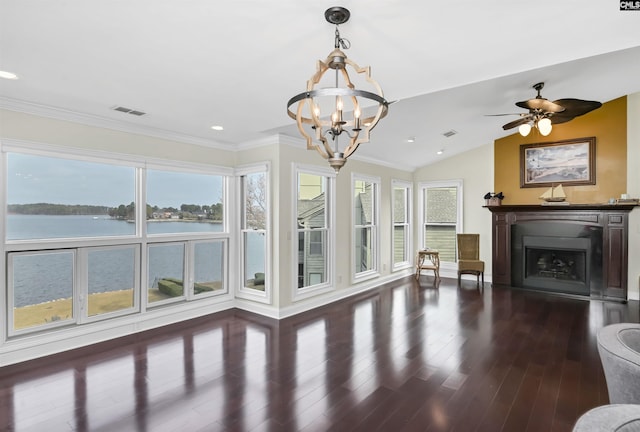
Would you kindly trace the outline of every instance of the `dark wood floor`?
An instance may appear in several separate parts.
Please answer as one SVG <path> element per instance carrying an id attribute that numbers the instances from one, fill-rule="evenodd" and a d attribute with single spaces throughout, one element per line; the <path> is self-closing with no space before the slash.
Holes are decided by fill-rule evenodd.
<path id="1" fill-rule="evenodd" d="M 326 431 L 570 431 L 577 417 L 588 409 L 609 402 L 595 341 L 595 332 L 604 325 L 617 322 L 638 322 L 638 301 L 622 304 L 580 300 L 488 287 L 481 293 L 472 281 L 464 281 L 460 289 L 454 280 L 444 279 L 435 290 L 430 276 L 422 276 L 419 283 L 410 277 L 384 286 L 378 290 L 279 322 L 238 311 L 227 312 L 162 331 L 156 331 L 76 352 L 0 369 L 0 429 L 12 431 Z"/>

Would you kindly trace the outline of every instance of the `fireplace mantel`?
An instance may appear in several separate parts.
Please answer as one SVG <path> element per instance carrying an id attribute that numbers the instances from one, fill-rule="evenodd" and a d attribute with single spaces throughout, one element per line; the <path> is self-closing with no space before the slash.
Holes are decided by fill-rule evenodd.
<path id="1" fill-rule="evenodd" d="M 615 210 L 628 212 L 638 206 L 631 204 L 581 204 L 559 205 L 545 205 L 525 204 L 523 205 L 510 205 L 488 206 L 485 207 L 494 213 L 517 212 L 536 212 L 565 211 L 587 211 L 591 210 L 604 211 L 608 211 Z"/>
<path id="2" fill-rule="evenodd" d="M 497 285 L 512 286 L 512 225 L 536 222 L 544 222 L 570 224 L 578 224 L 602 227 L 603 233 L 602 258 L 602 286 L 592 289 L 589 297 L 622 301 L 627 301 L 627 279 L 628 221 L 628 213 L 637 206 L 624 204 L 574 204 L 570 205 L 512 205 L 486 206 L 492 213 L 492 282 Z"/>

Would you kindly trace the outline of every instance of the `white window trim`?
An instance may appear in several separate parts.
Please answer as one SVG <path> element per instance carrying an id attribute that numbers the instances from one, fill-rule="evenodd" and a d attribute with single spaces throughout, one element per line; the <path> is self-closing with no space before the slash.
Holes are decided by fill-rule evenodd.
<path id="1" fill-rule="evenodd" d="M 8 276 L 7 283 L 7 306 L 6 310 L 7 324 L 7 336 L 12 337 L 24 335 L 36 332 L 49 330 L 78 324 L 80 312 L 79 313 L 77 301 L 73 301 L 79 297 L 78 292 L 78 251 L 74 249 L 69 249 L 62 251 L 58 250 L 52 251 L 32 251 L 12 253 L 8 255 L 7 264 L 7 272 Z M 15 307 L 14 301 L 15 297 L 13 279 L 13 257 L 17 255 L 42 255 L 50 253 L 52 254 L 61 252 L 71 254 L 72 258 L 72 316 L 68 320 L 53 321 L 49 323 L 20 329 L 14 329 L 15 319 L 14 313 Z"/>
<path id="2" fill-rule="evenodd" d="M 391 203 L 390 207 L 391 213 L 391 252 L 390 261 L 392 264 L 392 271 L 394 272 L 413 267 L 414 252 L 413 247 L 413 183 L 406 181 L 393 179 L 391 183 Z M 406 189 L 406 205 L 407 221 L 405 226 L 407 231 L 406 234 L 405 253 L 407 260 L 402 262 L 395 263 L 394 249 L 395 223 L 394 205 L 395 205 L 394 195 L 396 187 Z"/>
<path id="3" fill-rule="evenodd" d="M 426 219 L 424 211 L 424 193 L 426 188 L 449 187 L 455 187 L 458 189 L 457 194 L 457 208 L 456 229 L 456 233 L 461 233 L 463 229 L 463 216 L 464 212 L 463 205 L 463 179 L 453 179 L 451 180 L 431 181 L 419 183 L 419 205 L 420 221 L 419 248 L 423 248 L 425 244 L 425 232 L 424 227 L 426 223 Z M 450 270 L 457 270 L 457 264 L 455 263 L 441 261 L 440 264 L 441 269 Z"/>
<path id="4" fill-rule="evenodd" d="M 350 254 L 351 266 L 351 280 L 352 284 L 358 283 L 375 278 L 380 276 L 380 215 L 381 177 L 371 176 L 356 173 L 352 173 L 351 178 L 350 198 L 351 208 L 351 226 L 352 238 Z M 355 254 L 356 234 L 355 223 L 356 219 L 354 190 L 356 181 L 362 181 L 374 184 L 374 198 L 373 217 L 374 221 L 371 225 L 373 241 L 372 242 L 373 264 L 374 268 L 361 272 L 356 272 L 356 259 Z"/>
<path id="5" fill-rule="evenodd" d="M 292 203 L 291 224 L 292 229 L 287 236 L 291 239 L 292 263 L 291 284 L 292 294 L 291 300 L 295 302 L 335 290 L 335 249 L 336 193 L 336 173 L 334 170 L 311 165 L 307 165 L 292 163 L 292 180 L 291 199 Z M 327 277 L 325 283 L 302 288 L 298 288 L 298 258 L 297 254 L 298 248 L 297 209 L 298 186 L 298 173 L 310 174 L 327 177 L 326 195 L 328 195 L 326 212 L 327 236 L 326 255 Z"/>
<path id="6" fill-rule="evenodd" d="M 235 297 L 267 304 L 272 304 L 273 300 L 272 285 L 272 239 L 271 234 L 272 230 L 271 219 L 271 166 L 270 162 L 261 163 L 241 166 L 236 168 L 235 173 L 236 178 L 235 193 L 237 200 L 236 207 L 239 221 L 242 214 L 244 204 L 241 199 L 243 194 L 241 177 L 245 175 L 264 172 L 266 176 L 266 204 L 267 208 L 266 215 L 265 246 L 265 287 L 264 292 L 250 288 L 244 286 L 244 247 L 243 234 L 246 230 L 242 227 L 240 221 L 236 230 L 237 234 L 234 238 L 238 246 L 236 256 L 237 279 L 236 284 Z"/>
<path id="7" fill-rule="evenodd" d="M 74 250 L 73 319 L 17 331 L 13 330 L 13 315 L 9 310 L 10 300 L 5 296 L 0 296 L 0 307 L 9 313 L 0 325 L 0 352 L 6 343 L 18 343 L 18 336 L 24 342 L 23 336 L 39 338 L 56 337 L 57 332 L 70 332 L 74 334 L 83 334 L 98 329 L 116 328 L 120 325 L 118 320 L 127 320 L 131 317 L 141 320 L 151 316 L 167 318 L 169 323 L 174 313 L 184 310 L 196 310 L 205 305 L 229 300 L 229 286 L 232 276 L 228 259 L 233 255 L 230 251 L 233 208 L 233 198 L 229 193 L 229 177 L 233 175 L 235 169 L 220 166 L 162 159 L 97 150 L 86 149 L 2 138 L 0 142 L 0 175 L 4 176 L 7 169 L 7 153 L 17 153 L 128 167 L 135 169 L 135 198 L 138 220 L 144 220 L 146 205 L 137 205 L 146 202 L 145 189 L 146 169 L 196 173 L 223 177 L 223 195 L 225 226 L 223 232 L 207 233 L 175 233 L 147 236 L 145 223 L 137 224 L 136 234 L 110 237 L 89 237 L 15 240 L 5 241 L 6 229 L 6 218 L 2 218 L 4 223 L 0 224 L 0 251 L 4 257 L 8 252 L 53 252 L 60 249 Z M 214 294 L 196 296 L 197 301 L 185 303 L 186 294 L 170 304 L 186 304 L 182 308 L 157 308 L 159 302 L 148 308 L 146 291 L 147 281 L 147 252 L 138 254 L 138 291 L 135 295 L 139 297 L 134 308 L 90 317 L 82 316 L 87 312 L 79 308 L 79 303 L 84 301 L 79 291 L 79 273 L 83 265 L 82 250 L 97 247 L 137 245 L 141 251 L 156 243 L 183 243 L 187 245 L 197 240 L 224 240 L 225 247 L 224 268 L 224 289 Z M 4 216 L 7 197 L 6 191 L 3 186 L 0 190 L 0 210 Z M 6 263 L 0 269 L 1 281 L 8 281 L 6 277 L 11 270 Z M 9 284 L 2 283 L 10 296 Z M 82 324 L 91 323 L 91 329 Z M 210 297 L 221 297 L 220 301 Z M 185 248 L 186 261 L 188 252 Z"/>
<path id="8" fill-rule="evenodd" d="M 74 305 L 80 313 L 78 319 L 78 324 L 100 321 L 139 312 L 140 310 L 140 296 L 141 291 L 140 284 L 140 270 L 141 272 L 140 262 L 141 256 L 139 244 L 134 244 L 134 275 L 133 298 L 133 307 L 116 311 L 100 314 L 93 316 L 88 316 L 88 287 L 88 253 L 91 251 L 117 249 L 122 246 L 131 246 L 129 245 L 121 245 L 105 247 L 94 247 L 80 248 L 77 250 L 79 267 L 76 272 L 78 283 L 76 284 L 79 291 L 81 286 L 87 287 L 85 292 L 80 293 L 76 298 L 76 304 Z"/>
<path id="9" fill-rule="evenodd" d="M 195 273 L 195 245 L 201 243 L 220 243 L 222 250 L 222 264 L 221 262 L 222 275 L 229 275 L 229 241 L 226 239 L 209 239 L 194 241 L 189 241 L 187 244 L 187 266 L 186 264 L 187 275 L 193 275 L 187 279 L 188 286 L 184 289 L 187 291 L 187 300 L 196 300 L 208 297 L 214 297 L 219 295 L 223 295 L 229 292 L 229 284 L 228 277 L 225 277 L 220 291 L 212 291 L 207 293 L 195 294 L 195 284 L 196 282 L 193 276 Z"/>

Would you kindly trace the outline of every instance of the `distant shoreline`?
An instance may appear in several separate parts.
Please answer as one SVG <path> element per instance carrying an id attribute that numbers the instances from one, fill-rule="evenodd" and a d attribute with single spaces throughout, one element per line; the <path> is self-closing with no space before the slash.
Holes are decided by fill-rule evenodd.
<path id="1" fill-rule="evenodd" d="M 150 222 L 194 222 L 205 223 L 218 224 L 222 224 L 223 222 L 218 220 L 198 219 L 148 219 L 145 221 Z M 131 222 L 132 223 L 136 221 L 132 220 L 127 220 L 127 222 Z"/>
<path id="2" fill-rule="evenodd" d="M 38 214 L 34 214 L 18 213 L 8 212 L 7 215 L 18 216 L 56 216 L 60 217 L 77 216 L 81 216 L 94 217 L 99 216 L 109 220 L 122 221 L 130 223 L 134 223 L 135 221 L 131 219 L 121 219 L 112 217 L 107 214 Z M 146 219 L 147 222 L 197 222 L 202 223 L 221 224 L 224 222 L 220 220 L 204 219 L 195 219 L 189 218 L 185 219 L 175 218 L 152 218 L 150 219 Z"/>

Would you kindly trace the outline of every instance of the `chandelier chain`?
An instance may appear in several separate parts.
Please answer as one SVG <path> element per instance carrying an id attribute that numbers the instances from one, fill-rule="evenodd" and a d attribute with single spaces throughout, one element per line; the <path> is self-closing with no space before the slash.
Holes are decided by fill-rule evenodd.
<path id="1" fill-rule="evenodd" d="M 349 40 L 340 36 L 340 34 L 338 26 L 336 24 L 335 37 L 335 42 L 334 47 L 337 48 L 348 49 L 352 46 Z"/>

